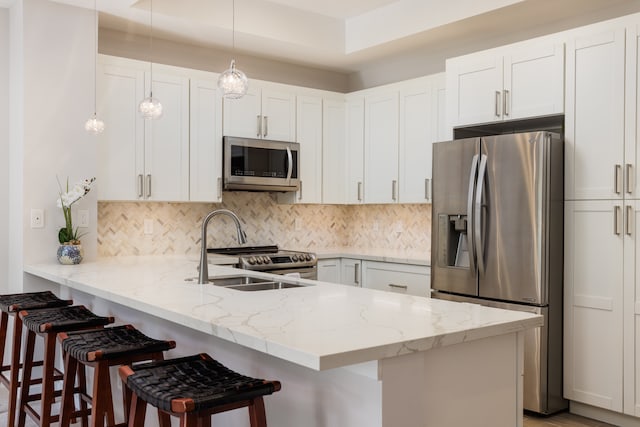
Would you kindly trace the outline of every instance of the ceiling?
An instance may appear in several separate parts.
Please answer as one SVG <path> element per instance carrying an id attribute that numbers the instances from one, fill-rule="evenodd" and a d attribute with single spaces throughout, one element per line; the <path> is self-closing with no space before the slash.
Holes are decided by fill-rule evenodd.
<path id="1" fill-rule="evenodd" d="M 518 34 L 531 37 L 640 11 L 640 0 L 320 0 L 235 0 L 235 15 L 233 11 L 233 0 L 153 0 L 153 37 L 218 49 L 230 49 L 234 41 L 236 51 L 246 54 L 344 73 L 357 72 L 371 64 L 408 52 L 436 50 L 444 46 L 457 46 L 459 50 L 471 41 L 494 40 L 503 44 L 517 41 Z M 100 27 L 145 36 L 150 34 L 150 0 L 96 0 L 100 16 Z M 51 0 L 63 3 L 93 9 L 94 0 Z"/>

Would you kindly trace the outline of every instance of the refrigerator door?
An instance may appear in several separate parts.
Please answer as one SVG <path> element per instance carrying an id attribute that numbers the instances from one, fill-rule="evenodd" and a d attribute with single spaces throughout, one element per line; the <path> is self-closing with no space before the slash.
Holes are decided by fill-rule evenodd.
<path id="1" fill-rule="evenodd" d="M 472 209 L 479 155 L 480 138 L 472 138 L 433 144 L 433 191 L 432 214 L 432 248 L 431 287 L 435 289 L 467 295 L 477 295 L 477 266 L 475 262 L 474 249 L 472 238 L 470 214 Z"/>
<path id="2" fill-rule="evenodd" d="M 541 305 L 547 304 L 545 261 L 547 253 L 547 223 L 549 204 L 550 145 L 551 137 L 547 132 L 529 133 L 483 137 L 481 141 L 481 163 L 474 205 L 475 217 L 475 242 L 479 268 L 479 297 Z"/>

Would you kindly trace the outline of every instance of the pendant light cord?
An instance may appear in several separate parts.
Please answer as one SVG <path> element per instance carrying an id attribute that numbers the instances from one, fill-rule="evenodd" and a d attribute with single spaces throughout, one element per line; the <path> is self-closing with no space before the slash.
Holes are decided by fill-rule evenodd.
<path id="1" fill-rule="evenodd" d="M 234 55 L 235 51 L 235 0 L 232 0 L 232 52 Z"/>
<path id="2" fill-rule="evenodd" d="M 94 46 L 95 50 L 94 55 L 94 118 L 97 117 L 97 74 L 98 40 L 98 19 L 97 4 L 97 0 L 94 0 Z"/>
<path id="3" fill-rule="evenodd" d="M 150 82 L 149 86 L 150 92 L 150 98 L 153 98 L 152 94 L 153 78 L 153 0 L 150 0 L 150 39 L 149 43 L 150 47 Z"/>

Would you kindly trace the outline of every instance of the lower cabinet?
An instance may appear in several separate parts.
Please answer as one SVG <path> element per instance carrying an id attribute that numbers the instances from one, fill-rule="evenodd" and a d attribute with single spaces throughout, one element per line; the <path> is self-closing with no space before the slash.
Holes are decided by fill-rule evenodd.
<path id="1" fill-rule="evenodd" d="M 430 297 L 430 268 L 426 266 L 370 261 L 362 261 L 363 281 L 363 287 L 406 294 L 426 297 Z"/>
<path id="2" fill-rule="evenodd" d="M 332 258 L 330 259 L 322 259 L 318 260 L 317 265 L 317 280 L 326 282 L 335 283 L 341 283 L 341 258 Z"/>
<path id="3" fill-rule="evenodd" d="M 358 259 L 342 258 L 341 263 L 341 283 L 345 285 L 355 286 L 360 287 L 362 286 L 362 261 Z"/>

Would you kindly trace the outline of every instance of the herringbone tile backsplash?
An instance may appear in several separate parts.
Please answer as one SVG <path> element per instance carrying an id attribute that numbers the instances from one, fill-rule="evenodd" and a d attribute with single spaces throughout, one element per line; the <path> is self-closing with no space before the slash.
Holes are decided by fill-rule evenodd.
<path id="1" fill-rule="evenodd" d="M 204 216 L 213 209 L 226 208 L 235 212 L 240 218 L 247 235 L 249 245 L 277 244 L 281 248 L 304 250 L 314 250 L 347 246 L 357 248 L 381 248 L 412 251 L 426 251 L 430 248 L 431 205 L 292 205 L 278 204 L 269 193 L 231 192 L 224 194 L 224 202 L 220 204 L 192 203 L 130 202 L 98 202 L 98 251 L 100 256 L 172 254 L 199 254 L 201 222 Z M 219 216 L 210 221 L 207 238 L 209 247 L 237 246 L 235 229 L 230 218 Z M 144 220 L 152 221 L 154 231 L 150 234 L 144 234 Z"/>

